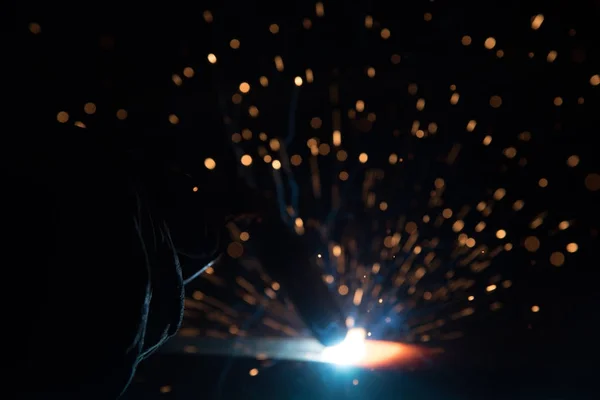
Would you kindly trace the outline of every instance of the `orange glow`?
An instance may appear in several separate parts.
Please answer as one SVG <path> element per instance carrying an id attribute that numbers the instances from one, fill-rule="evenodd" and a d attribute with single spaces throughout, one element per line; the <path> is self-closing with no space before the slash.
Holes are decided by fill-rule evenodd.
<path id="1" fill-rule="evenodd" d="M 426 356 L 436 352 L 435 351 L 411 345 L 388 341 L 367 340 L 365 343 L 365 356 L 355 366 L 367 368 L 380 368 L 393 367 L 418 363 L 423 360 Z"/>

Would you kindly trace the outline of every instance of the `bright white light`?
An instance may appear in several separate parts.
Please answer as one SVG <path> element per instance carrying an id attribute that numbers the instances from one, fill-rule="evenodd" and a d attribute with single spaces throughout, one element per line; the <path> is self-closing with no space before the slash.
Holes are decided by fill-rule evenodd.
<path id="1" fill-rule="evenodd" d="M 365 355 L 365 345 L 366 331 L 361 328 L 354 328 L 349 330 L 347 335 L 343 342 L 337 345 L 325 348 L 322 353 L 322 359 L 324 362 L 341 365 L 351 365 L 359 362 Z"/>

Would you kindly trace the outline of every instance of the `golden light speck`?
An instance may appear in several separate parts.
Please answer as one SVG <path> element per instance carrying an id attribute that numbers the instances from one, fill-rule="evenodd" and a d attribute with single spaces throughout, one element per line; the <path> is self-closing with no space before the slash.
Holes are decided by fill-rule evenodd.
<path id="1" fill-rule="evenodd" d="M 506 236 L 506 231 L 502 229 L 501 229 L 496 232 L 496 237 L 499 239 L 504 239 Z"/>
<path id="2" fill-rule="evenodd" d="M 547 62 L 551 63 L 555 61 L 557 57 L 557 52 L 553 50 L 549 52 L 547 56 Z"/>
<path id="3" fill-rule="evenodd" d="M 424 14 L 424 19 L 426 22 L 430 22 L 432 19 L 432 14 L 427 12 L 427 13 Z"/>
<path id="4" fill-rule="evenodd" d="M 312 117 L 310 124 L 313 129 L 317 129 L 321 128 L 322 124 L 322 120 L 318 117 L 314 117 L 313 119 Z"/>
<path id="5" fill-rule="evenodd" d="M 303 83 L 303 79 L 300 77 L 298 76 L 294 78 L 294 84 L 297 86 L 301 86 Z"/>
<path id="6" fill-rule="evenodd" d="M 542 14 L 538 14 L 531 19 L 531 27 L 534 31 L 535 30 L 539 29 L 544 21 L 544 15 Z"/>
<path id="7" fill-rule="evenodd" d="M 555 106 L 561 106 L 563 103 L 563 99 L 560 97 L 556 97 L 553 102 Z"/>
<path id="8" fill-rule="evenodd" d="M 600 83 L 600 75 L 598 74 L 594 74 L 590 79 L 590 84 L 593 86 L 598 86 Z"/>
<path id="9" fill-rule="evenodd" d="M 127 118 L 128 114 L 126 110 L 124 109 L 119 109 L 116 114 L 117 119 L 121 120 L 125 120 Z"/>
<path id="10" fill-rule="evenodd" d="M 476 245 L 476 242 L 474 238 L 468 238 L 466 241 L 466 243 L 467 247 L 472 248 Z"/>
<path id="11" fill-rule="evenodd" d="M 242 165 L 246 166 L 250 166 L 252 163 L 252 158 L 251 156 L 246 154 L 241 157 L 241 161 Z"/>
<path id="12" fill-rule="evenodd" d="M 272 24 L 269 26 L 269 30 L 272 34 L 276 34 L 278 33 L 280 28 L 279 27 L 277 24 Z"/>
<path id="13" fill-rule="evenodd" d="M 522 132 L 521 132 L 518 137 L 519 137 L 519 140 L 526 141 L 526 142 L 530 140 L 532 136 L 530 132 L 526 131 Z"/>
<path id="14" fill-rule="evenodd" d="M 263 76 L 262 75 L 259 79 L 260 84 L 264 87 L 268 87 L 269 81 L 267 77 Z"/>
<path id="15" fill-rule="evenodd" d="M 239 91 L 245 94 L 249 92 L 250 90 L 250 85 L 246 82 L 241 82 L 239 86 Z"/>
<path id="16" fill-rule="evenodd" d="M 495 284 L 491 284 L 486 287 L 486 291 L 489 292 L 491 292 L 497 289 L 497 286 Z"/>
<path id="17" fill-rule="evenodd" d="M 213 16 L 211 12 L 212 11 L 207 10 L 203 12 L 203 17 L 205 21 L 205 22 L 209 23 L 213 22 Z"/>
<path id="18" fill-rule="evenodd" d="M 368 155 L 365 153 L 361 153 L 359 156 L 359 162 L 363 164 L 367 162 L 368 160 Z"/>
<path id="19" fill-rule="evenodd" d="M 299 166 L 302 162 L 302 158 L 301 156 L 296 154 L 297 155 L 293 155 L 290 160 L 293 166 Z"/>
<path id="20" fill-rule="evenodd" d="M 180 120 L 179 119 L 175 114 L 170 114 L 168 118 L 169 122 L 174 125 L 178 124 Z"/>
<path id="21" fill-rule="evenodd" d="M 416 223 L 411 221 L 408 221 L 405 226 L 405 230 L 407 233 L 411 234 L 417 231 L 418 228 Z"/>
<path id="22" fill-rule="evenodd" d="M 338 289 L 338 293 L 343 296 L 347 295 L 349 291 L 349 290 L 348 286 L 344 285 L 341 285 Z"/>
<path id="23" fill-rule="evenodd" d="M 509 147 L 504 150 L 504 154 L 507 158 L 511 159 L 515 157 L 517 154 L 517 150 L 513 147 Z"/>
<path id="24" fill-rule="evenodd" d="M 257 107 L 255 106 L 250 106 L 248 110 L 249 115 L 254 118 L 258 117 L 259 113 L 259 111 Z"/>
<path id="25" fill-rule="evenodd" d="M 486 135 L 483 140 L 482 142 L 484 146 L 486 146 L 490 145 L 492 141 L 492 137 L 490 135 Z"/>
<path id="26" fill-rule="evenodd" d="M 456 232 L 460 232 L 464 227 L 464 221 L 461 220 L 456 220 L 452 226 L 453 231 Z"/>
<path id="27" fill-rule="evenodd" d="M 341 246 L 337 245 L 334 245 L 332 249 L 332 253 L 335 257 L 339 257 L 341 254 L 342 253 Z"/>
<path id="28" fill-rule="evenodd" d="M 475 297 L 471 295 L 469 296 L 468 297 L 468 301 L 474 301 Z"/>
<path id="29" fill-rule="evenodd" d="M 318 148 L 318 151 L 321 156 L 325 156 L 329 154 L 331 149 L 329 145 L 326 143 L 321 143 Z"/>
<path id="30" fill-rule="evenodd" d="M 382 201 L 379 206 L 380 210 L 382 211 L 386 211 L 388 209 L 388 205 L 387 202 L 383 201 Z"/>
<path id="31" fill-rule="evenodd" d="M 96 111 L 96 106 L 94 103 L 90 102 L 89 102 L 84 105 L 84 111 L 85 113 L 90 115 L 95 113 Z"/>
<path id="32" fill-rule="evenodd" d="M 506 190 L 503 188 L 499 188 L 494 192 L 493 197 L 494 199 L 499 201 L 500 200 L 504 198 L 506 194 Z"/>
<path id="33" fill-rule="evenodd" d="M 182 85 L 183 81 L 181 77 L 177 74 L 173 74 L 172 76 L 172 80 L 175 85 L 180 86 Z"/>
<path id="34" fill-rule="evenodd" d="M 240 240 L 245 242 L 249 240 L 250 236 L 248 232 L 241 232 L 240 235 Z"/>
<path id="35" fill-rule="evenodd" d="M 569 243 L 566 247 L 567 252 L 572 253 L 574 253 L 578 251 L 578 247 L 577 243 L 571 242 L 573 243 Z"/>
<path id="36" fill-rule="evenodd" d="M 558 226 L 558 227 L 560 230 L 564 230 L 568 229 L 570 225 L 569 221 L 561 221 Z"/>
<path id="37" fill-rule="evenodd" d="M 171 386 L 167 385 L 160 387 L 160 393 L 167 394 L 165 393 L 170 393 L 172 390 Z"/>
<path id="38" fill-rule="evenodd" d="M 484 43 L 485 48 L 489 50 L 493 49 L 496 45 L 496 39 L 492 37 L 490 37 L 486 39 Z"/>
<path id="39" fill-rule="evenodd" d="M 490 106 L 494 108 L 499 108 L 502 104 L 502 99 L 500 96 L 496 95 L 495 95 L 490 98 Z"/>
<path id="40" fill-rule="evenodd" d="M 537 237 L 533 236 L 530 236 L 526 238 L 524 242 L 524 246 L 528 251 L 533 252 L 537 251 L 539 249 L 540 245 L 540 241 Z"/>
<path id="41" fill-rule="evenodd" d="M 195 185 L 192 189 L 193 192 L 198 192 L 199 190 L 200 189 L 196 186 Z"/>
<path id="42" fill-rule="evenodd" d="M 548 181 L 546 178 L 542 178 L 538 181 L 538 185 L 542 188 L 546 188 L 547 187 L 549 182 Z"/>
<path id="43" fill-rule="evenodd" d="M 37 23 L 33 22 L 29 24 L 29 31 L 33 34 L 37 34 L 41 33 L 41 26 Z"/>
<path id="44" fill-rule="evenodd" d="M 470 36 L 466 35 L 462 37 L 461 42 L 464 46 L 469 46 L 472 42 L 472 40 Z"/>
<path id="45" fill-rule="evenodd" d="M 469 132 L 473 132 L 476 127 L 477 123 L 475 120 L 471 120 L 467 123 L 466 130 Z"/>
<path id="46" fill-rule="evenodd" d="M 275 56 L 274 59 L 275 66 L 278 72 L 283 72 L 285 67 L 284 66 L 283 60 L 281 56 L 277 55 L 279 56 Z"/>
<path id="47" fill-rule="evenodd" d="M 253 376 L 257 376 L 259 372 L 259 370 L 255 368 L 254 368 L 249 371 L 249 375 L 255 377 Z"/>
<path id="48" fill-rule="evenodd" d="M 584 181 L 585 187 L 590 191 L 595 191 L 593 192 L 600 190 L 600 174 L 596 173 L 591 173 L 586 176 L 586 177 Z"/>
<path id="49" fill-rule="evenodd" d="M 346 151 L 344 150 L 339 150 L 336 155 L 337 160 L 341 162 L 345 161 L 347 159 L 348 155 Z"/>
<path id="50" fill-rule="evenodd" d="M 325 12 L 324 11 L 324 4 L 321 2 L 317 2 L 315 5 L 315 12 L 318 17 L 323 17 Z"/>
<path id="51" fill-rule="evenodd" d="M 195 72 L 192 67 L 185 67 L 183 71 L 183 75 L 187 78 L 192 78 L 194 76 Z"/>
<path id="52" fill-rule="evenodd" d="M 65 123 L 68 122 L 69 118 L 69 114 L 66 112 L 62 111 L 57 114 L 57 121 L 61 123 Z"/>
<path id="53" fill-rule="evenodd" d="M 383 29 L 382 29 L 380 34 L 382 39 L 388 39 L 391 35 L 391 33 L 389 29 L 385 28 Z"/>
<path id="54" fill-rule="evenodd" d="M 499 58 L 505 57 L 504 56 L 504 51 L 502 49 L 498 49 L 496 52 L 496 56 Z"/>
<path id="55" fill-rule="evenodd" d="M 211 54 L 208 54 L 207 58 L 209 62 L 209 63 L 214 64 L 217 62 L 217 58 L 214 53 L 209 53 Z"/>
<path id="56" fill-rule="evenodd" d="M 367 70 L 367 73 L 368 77 L 373 78 L 375 77 L 376 73 L 375 68 L 371 67 L 370 66 Z"/>
<path id="57" fill-rule="evenodd" d="M 210 158 L 206 158 L 204 162 L 205 167 L 210 170 L 214 170 L 216 166 L 216 163 L 214 159 Z"/>
<path id="58" fill-rule="evenodd" d="M 334 130 L 333 133 L 332 141 L 334 146 L 340 146 L 342 142 L 341 137 L 341 132 L 338 130 Z"/>
<path id="59" fill-rule="evenodd" d="M 272 151 L 279 151 L 281 147 L 281 143 L 280 142 L 277 138 L 274 138 L 269 141 L 269 147 L 270 147 Z"/>
<path id="60" fill-rule="evenodd" d="M 272 162 L 272 157 L 268 154 L 264 156 L 263 159 L 264 162 L 267 163 L 267 164 Z"/>
<path id="61" fill-rule="evenodd" d="M 539 312 L 540 311 L 540 307 L 536 305 L 535 305 L 531 307 L 531 311 L 535 313 Z"/>
<path id="62" fill-rule="evenodd" d="M 571 155 L 567 160 L 567 165 L 570 167 L 575 167 L 579 164 L 580 160 L 578 156 L 576 155 Z"/>
<path id="63" fill-rule="evenodd" d="M 550 257 L 550 262 L 553 266 L 558 267 L 559 267 L 563 265 L 565 261 L 565 257 L 563 253 L 559 252 L 553 252 Z"/>
<path id="64" fill-rule="evenodd" d="M 235 259 L 240 257 L 242 256 L 244 251 L 243 247 L 240 243 L 236 242 L 233 242 L 228 245 L 227 250 L 227 254 L 231 257 Z"/>
<path id="65" fill-rule="evenodd" d="M 452 217 L 453 213 L 453 211 L 449 208 L 447 208 L 442 211 L 442 216 L 446 219 L 448 219 Z"/>
<path id="66" fill-rule="evenodd" d="M 349 176 L 348 172 L 345 171 L 341 171 L 338 176 L 340 180 L 345 181 L 347 181 L 349 177 Z"/>
<path id="67" fill-rule="evenodd" d="M 237 39 L 232 39 L 230 42 L 230 47 L 233 49 L 239 49 L 240 45 L 240 41 Z"/>
<path id="68" fill-rule="evenodd" d="M 276 170 L 279 170 L 281 167 L 281 162 L 278 160 L 274 160 L 272 163 L 272 168 Z"/>

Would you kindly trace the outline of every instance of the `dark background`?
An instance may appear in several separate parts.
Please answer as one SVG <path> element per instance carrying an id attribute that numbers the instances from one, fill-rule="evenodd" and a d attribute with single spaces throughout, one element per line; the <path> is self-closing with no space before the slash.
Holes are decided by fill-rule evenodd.
<path id="1" fill-rule="evenodd" d="M 176 163 L 189 177 L 181 180 L 178 189 L 192 196 L 192 186 L 199 186 L 202 194 L 225 186 L 237 167 L 228 143 L 232 133 L 250 129 L 254 139 L 242 142 L 241 148 L 255 157 L 252 173 L 262 191 L 274 192 L 271 167 L 257 158 L 258 132 L 285 139 L 290 132 L 290 114 L 296 135 L 286 151 L 306 159 L 293 173 L 300 187 L 300 216 L 323 222 L 335 216 L 328 240 L 340 244 L 354 236 L 360 251 L 347 257 L 361 264 L 382 263 L 382 273 L 372 279 L 391 291 L 383 307 L 369 314 L 342 298 L 346 312 L 373 331 L 374 338 L 415 342 L 446 350 L 428 368 L 411 371 L 340 371 L 332 367 L 286 361 L 266 366 L 255 360 L 233 360 L 195 355 L 156 355 L 143 364 L 126 398 L 211 398 L 218 390 L 223 398 L 382 398 L 464 398 L 593 399 L 597 347 L 597 294 L 598 192 L 585 187 L 586 176 L 598 172 L 596 137 L 598 129 L 599 88 L 590 84 L 591 76 L 600 73 L 597 48 L 599 5 L 594 1 L 471 2 L 417 1 L 409 4 L 378 1 L 324 2 L 325 17 L 316 17 L 314 2 L 279 3 L 222 1 L 139 4 L 19 2 L 15 21 L 16 34 L 7 47 L 15 50 L 16 71 L 5 76 L 7 104 L 18 105 L 9 118 L 33 141 L 61 135 L 62 124 L 55 122 L 58 111 L 69 112 L 68 125 L 78 121 Z M 391 281 L 398 268 L 393 260 L 379 260 L 385 229 L 396 229 L 397 221 L 417 221 L 421 240 L 439 239 L 436 251 L 441 266 L 414 285 L 416 292 L 393 291 Z M 457 214 L 464 205 L 472 207 L 464 220 L 467 234 L 491 250 L 509 241 L 514 247 L 491 258 L 491 265 L 479 274 L 460 266 L 455 252 L 463 248 L 451 228 L 455 217 L 437 227 L 433 222 L 446 206 Z M 222 280 L 201 279 L 188 287 L 190 295 L 197 289 L 232 306 L 243 315 L 255 315 L 256 309 L 241 301 L 234 277 L 242 275 L 262 290 L 265 283 L 232 259 L 213 274 Z M 336 161 L 334 153 L 318 158 L 323 197 L 317 200 L 311 190 L 306 141 L 313 136 L 331 144 L 332 110 L 341 109 L 343 147 L 349 154 L 347 163 Z M 390 205 L 386 215 L 365 206 L 361 192 L 368 170 L 383 169 L 384 177 L 372 191 Z M 433 302 L 423 301 L 423 293 L 449 285 L 449 272 L 474 284 Z M 199 337 L 211 330 L 230 335 L 228 329 L 201 315 L 188 316 L 185 327 L 197 329 Z M 500 186 L 508 193 L 485 219 L 474 209 L 479 201 L 489 201 Z M 448 320 L 425 342 L 413 331 L 417 325 L 437 319 Z M 411 131 L 413 120 L 438 124 L 438 132 L 419 140 Z M 436 177 L 445 179 L 444 205 L 432 207 L 429 198 Z M 278 335 L 258 322 L 235 321 L 252 335 Z M 295 89 L 292 78 L 305 75 L 307 67 L 313 70 L 316 82 Z M 252 86 L 239 107 L 230 101 L 242 81 Z M 190 66 L 196 72 L 180 86 L 173 85 L 172 76 Z M 332 186 L 343 192 L 344 206 L 332 214 Z M 525 250 L 524 239 L 535 234 L 542 244 L 535 253 Z M 397 302 L 407 304 L 406 312 L 394 315 L 390 324 L 382 322 Z M 452 322 L 449 316 L 471 304 L 475 314 Z M 335 278 L 353 289 L 359 284 L 355 276 L 350 272 Z M 347 113 L 362 98 L 367 111 L 352 119 Z M 550 254 L 564 252 L 566 262 L 559 268 L 550 264 Z M 545 18 L 539 30 L 531 30 L 531 18 L 541 12 Z M 217 160 L 217 170 L 208 172 L 202 164 L 206 156 Z M 332 85 L 339 86 L 339 104 L 332 104 L 329 93 Z M 449 151 L 460 144 L 459 156 L 453 164 L 446 161 Z M 391 167 L 387 160 L 391 151 L 406 161 Z M 277 73 L 272 59 L 280 54 L 286 70 Z M 261 110 L 258 119 L 248 117 L 247 107 L 254 104 Z M 566 159 L 575 153 L 581 159 L 576 168 L 567 167 Z M 461 98 L 456 106 L 449 104 L 453 83 Z M 492 94 L 503 97 L 500 109 L 489 107 Z M 508 159 L 502 151 L 511 145 L 518 150 L 515 159 Z M 321 117 L 323 126 L 315 131 L 309 126 L 312 117 Z M 572 255 L 564 251 L 567 243 L 578 242 L 579 250 Z M 530 222 L 542 213 L 545 217 L 542 226 L 532 229 Z M 94 116 L 83 112 L 87 101 L 97 104 Z M 427 99 L 424 112 L 414 108 L 417 97 Z M 482 43 L 492 35 L 498 43 L 489 51 Z M 496 229 L 506 229 L 508 236 L 503 242 L 494 236 Z M 361 151 L 370 154 L 366 166 L 356 162 Z M 347 183 L 337 179 L 342 168 L 351 174 Z M 382 41 L 378 31 L 388 27 L 393 35 Z M 115 119 L 117 109 L 127 109 L 127 120 Z M 474 133 L 464 130 L 470 119 L 478 121 Z M 228 47 L 232 37 L 241 40 L 239 51 Z M 511 208 L 515 200 L 526 201 L 520 213 Z M 488 227 L 479 234 L 473 229 L 483 219 Z M 267 89 L 258 85 L 261 74 L 270 79 Z M 373 29 L 364 28 L 367 14 L 375 21 Z M 364 73 L 370 65 L 377 69 L 373 80 Z M 470 47 L 460 44 L 464 34 L 473 38 Z M 498 290 L 486 295 L 485 287 L 498 282 Z M 376 123 L 365 121 L 367 112 L 377 113 Z M 218 56 L 215 66 L 206 61 L 208 52 Z M 555 62 L 546 61 L 550 50 L 559 52 Z M 209 9 L 215 20 L 208 24 L 202 15 Z M 248 369 L 261 367 L 257 377 L 248 377 Z M 276 36 L 268 31 L 273 22 L 281 28 Z M 412 83 L 419 85 L 416 97 L 407 90 Z M 523 131 L 531 132 L 531 141 L 518 139 Z M 556 228 L 564 220 L 572 224 L 566 231 Z M 487 134 L 494 138 L 489 147 L 481 144 Z M 392 53 L 401 56 L 400 64 L 389 62 Z M 168 122 L 170 113 L 179 117 L 177 126 Z M 543 176 L 550 181 L 546 189 L 537 184 Z M 558 95 L 564 100 L 559 108 L 552 103 Z M 497 312 L 489 309 L 496 301 L 503 305 Z M 432 223 L 421 222 L 424 214 L 431 216 Z M 460 331 L 458 340 L 443 339 Z M 314 252 L 329 253 L 325 244 Z M 302 24 L 305 18 L 312 22 L 309 30 Z M 509 279 L 511 288 L 500 286 Z"/>

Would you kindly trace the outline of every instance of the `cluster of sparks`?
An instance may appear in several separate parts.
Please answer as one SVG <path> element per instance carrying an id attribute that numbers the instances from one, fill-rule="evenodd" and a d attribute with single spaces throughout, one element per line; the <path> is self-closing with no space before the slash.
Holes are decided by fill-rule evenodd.
<path id="1" fill-rule="evenodd" d="M 462 92 L 459 84 L 433 79 L 429 83 L 448 88 L 444 106 L 417 82 L 410 83 L 401 94 L 405 117 L 398 124 L 382 110 L 387 106 L 359 91 L 363 84 L 343 86 L 343 77 L 327 84 L 326 91 L 316 94 L 328 99 L 332 115 L 302 113 L 302 92 L 325 77 L 308 67 L 289 79 L 287 60 L 274 53 L 271 68 L 255 78 L 221 90 L 221 110 L 243 177 L 259 181 L 266 175 L 279 200 L 281 215 L 300 236 L 310 229 L 318 231 L 328 244 L 315 251 L 316 262 L 323 267 L 323 280 L 336 292 L 347 316 L 347 327 L 360 327 L 368 338 L 443 347 L 445 342 L 468 335 L 457 321 L 477 313 L 500 313 L 511 295 L 501 295 L 520 283 L 512 280 L 506 263 L 525 268 L 535 263 L 553 274 L 569 267 L 592 233 L 572 212 L 537 202 L 555 183 L 553 174 L 567 174 L 584 196 L 595 196 L 600 189 L 600 176 L 580 154 L 566 152 L 564 158 L 551 160 L 553 171 L 544 176 L 534 164 L 536 157 L 528 158 L 531 142 L 546 132 L 523 128 L 513 132 L 494 133 L 493 120 L 482 116 L 481 105 L 457 109 L 464 102 L 472 105 L 469 92 Z M 232 241 L 227 250 L 233 265 L 211 268 L 192 286 L 186 301 L 186 322 L 179 335 L 185 338 L 307 337 L 307 331 L 289 303 L 279 295 L 280 284 L 271 279 L 252 255 L 252 231 L 239 224 L 230 224 Z M 548 48 L 543 54 L 531 52 L 518 53 L 502 48 L 502 37 L 472 37 L 466 34 L 452 39 L 467 53 L 478 46 L 490 53 L 479 57 L 493 58 L 499 63 L 509 57 L 545 63 L 539 70 L 550 70 L 555 62 L 570 63 L 569 56 Z M 377 64 L 352 66 L 375 93 L 382 90 L 405 55 L 392 51 Z M 497 164 L 487 187 L 466 191 L 455 182 L 468 173 L 460 162 L 472 158 L 475 151 Z M 577 76 L 582 96 L 570 99 L 558 92 L 542 107 L 559 110 L 561 106 L 582 107 L 597 94 L 600 78 L 595 70 Z M 268 103 L 278 101 L 275 90 L 285 86 L 290 94 L 288 126 L 277 133 L 269 133 Z M 172 75 L 175 87 L 184 87 L 206 68 L 220 69 L 222 55 L 216 52 L 205 55 L 204 65 L 189 65 Z M 394 27 L 366 14 L 363 27 L 372 41 L 388 41 L 394 34 Z M 307 32 L 325 19 L 327 9 L 318 1 L 311 16 L 298 20 Z M 500 112 L 507 103 L 500 92 L 487 95 L 486 113 Z M 525 20 L 532 36 L 545 29 L 549 19 L 538 13 Z M 529 316 L 546 311 L 544 305 L 534 301 L 521 305 Z M 208 172 L 220 169 L 220 159 L 208 156 L 201 161 Z M 287 26 L 274 24 L 254 27 L 278 36 Z M 225 38 L 232 53 L 246 45 L 243 38 Z M 219 16 L 207 10 L 203 13 L 204 25 L 219 25 Z M 175 110 L 164 117 L 174 126 L 184 122 Z M 384 143 L 385 149 L 357 145 L 368 140 Z M 56 117 L 61 124 L 71 121 L 69 113 L 61 110 Z M 424 13 L 423 26 L 435 23 L 436 14 Z M 96 105 L 90 102 L 83 107 L 86 114 L 96 113 Z M 318 203 L 328 210 L 321 214 L 310 210 Z M 41 27 L 34 23 L 29 27 L 33 34 L 41 34 Z M 189 344 L 182 351 L 195 354 L 199 348 Z M 125 108 L 115 114 L 120 121 L 128 117 Z M 576 38 L 577 32 L 572 29 L 564 35 Z M 435 120 L 441 113 L 456 116 Z M 425 165 L 431 165 L 427 173 L 421 173 Z M 253 368 L 249 375 L 256 376 L 259 370 Z M 428 113 L 430 101 L 436 111 Z M 263 363 L 265 355 L 255 355 Z M 496 178 L 505 174 L 509 180 Z M 518 178 L 518 185 L 509 182 Z"/>

